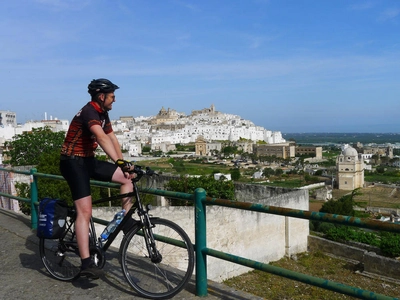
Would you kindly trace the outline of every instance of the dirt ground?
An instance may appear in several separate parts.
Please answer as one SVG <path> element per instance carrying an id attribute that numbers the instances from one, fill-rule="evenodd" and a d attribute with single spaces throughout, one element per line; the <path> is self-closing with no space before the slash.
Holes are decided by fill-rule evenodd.
<path id="1" fill-rule="evenodd" d="M 391 297 L 400 297 L 400 282 L 379 276 L 368 276 L 362 273 L 358 264 L 329 256 L 325 254 L 316 252 L 298 254 L 296 259 L 283 258 L 279 261 L 271 263 L 272 265 L 296 272 L 330 280 L 337 283 L 355 287 L 374 293 Z M 266 272 L 257 271 L 253 271 L 228 280 L 224 283 L 229 286 L 267 299 L 304 300 L 302 299 L 319 300 L 356 299 L 356 298 L 289 279 L 271 274 Z"/>
<path id="2" fill-rule="evenodd" d="M 358 207 L 365 207 L 369 206 L 376 207 L 382 207 L 393 208 L 395 209 L 400 208 L 400 188 L 389 187 L 373 186 L 360 189 L 361 195 L 357 195 L 354 199 Z M 309 211 L 318 211 L 324 203 L 324 201 L 317 201 L 313 200 L 309 205 Z M 352 192 L 350 191 L 340 190 L 334 189 L 332 193 L 333 198 L 337 200 L 344 195 Z"/>
<path id="3" fill-rule="evenodd" d="M 313 211 L 318 212 L 322 206 L 325 202 L 321 201 L 317 202 L 310 202 L 309 205 L 309 211 Z"/>

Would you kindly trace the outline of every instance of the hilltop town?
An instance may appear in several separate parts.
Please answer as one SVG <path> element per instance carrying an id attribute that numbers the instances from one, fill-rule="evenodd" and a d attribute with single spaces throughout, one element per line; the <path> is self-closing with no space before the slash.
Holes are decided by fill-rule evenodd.
<path id="1" fill-rule="evenodd" d="M 195 143 L 199 137 L 208 141 L 225 141 L 236 142 L 240 140 L 257 141 L 262 141 L 268 144 L 277 144 L 286 142 L 280 131 L 272 131 L 256 125 L 251 121 L 242 119 L 240 116 L 231 114 L 223 113 L 216 110 L 214 105 L 210 105 L 212 107 L 199 110 L 193 110 L 190 115 L 179 113 L 176 110 L 162 107 L 158 113 L 154 116 L 144 117 L 122 116 L 117 120 L 112 121 L 114 130 L 123 149 L 127 151 L 131 157 L 141 155 L 143 146 L 148 146 L 154 151 L 159 151 L 166 152 L 174 150 L 175 144 L 182 144 Z M 1 148 L 5 141 L 10 140 L 16 135 L 26 131 L 30 131 L 34 128 L 47 126 L 51 127 L 53 131 L 67 131 L 69 125 L 69 121 L 50 118 L 39 121 L 31 121 L 24 124 L 17 124 L 17 118 L 15 113 L 7 111 L 0 111 L 0 146 Z"/>
<path id="2" fill-rule="evenodd" d="M 180 113 L 173 109 L 162 107 L 156 115 L 147 117 L 122 116 L 117 120 L 112 120 L 114 130 L 125 155 L 129 157 L 140 157 L 146 148 L 146 154 L 153 154 L 164 155 L 176 151 L 177 145 L 189 145 L 193 150 L 190 155 L 200 157 L 221 157 L 224 150 L 227 146 L 234 146 L 241 155 L 235 158 L 234 163 L 236 167 L 247 158 L 254 163 L 261 158 L 274 157 L 281 161 L 286 160 L 284 172 L 289 172 L 299 167 L 297 161 L 299 157 L 307 158 L 307 163 L 301 166 L 302 171 L 312 174 L 318 170 L 332 174 L 332 170 L 328 170 L 324 167 L 320 168 L 317 164 L 324 161 L 322 147 L 316 146 L 302 146 L 293 141 L 286 141 L 282 136 L 282 132 L 268 130 L 238 116 L 217 111 L 213 104 L 209 108 L 198 110 L 193 110 L 190 115 Z M 343 145 L 341 154 L 336 157 L 335 179 L 339 189 L 350 190 L 360 187 L 364 185 L 364 170 L 372 171 L 372 164 L 381 163 L 380 158 L 393 159 L 393 147 L 389 145 L 382 147 L 366 147 L 358 143 L 352 146 L 348 145 Z M 44 120 L 38 121 L 31 121 L 24 124 L 17 124 L 17 118 L 15 113 L 7 111 L 0 111 L 0 165 L 2 161 L 4 142 L 12 140 L 14 136 L 33 129 L 48 126 L 55 132 L 66 132 L 69 126 L 69 121 L 45 116 Z M 397 158 L 390 162 L 395 167 L 399 167 L 400 162 Z M 263 176 L 262 168 L 252 176 Z"/>

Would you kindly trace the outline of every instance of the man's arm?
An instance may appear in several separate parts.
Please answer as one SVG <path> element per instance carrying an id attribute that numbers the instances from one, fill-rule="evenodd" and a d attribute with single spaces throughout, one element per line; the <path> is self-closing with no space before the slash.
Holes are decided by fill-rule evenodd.
<path id="1" fill-rule="evenodd" d="M 111 140 L 113 144 L 114 148 L 117 153 L 118 157 L 122 159 L 123 157 L 121 149 L 121 147 L 115 134 L 113 133 L 115 132 L 109 132 L 111 133 L 107 134 L 108 136 Z"/>
<path id="2" fill-rule="evenodd" d="M 90 127 L 90 131 L 95 135 L 97 142 L 105 152 L 114 162 L 119 159 L 122 159 L 122 153 L 118 142 L 116 138 L 114 133 L 106 134 L 103 130 L 103 128 L 99 125 L 94 125 Z"/>

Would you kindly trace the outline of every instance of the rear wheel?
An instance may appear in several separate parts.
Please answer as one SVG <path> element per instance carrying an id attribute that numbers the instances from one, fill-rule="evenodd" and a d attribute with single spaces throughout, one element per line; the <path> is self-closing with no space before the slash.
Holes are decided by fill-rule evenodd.
<path id="1" fill-rule="evenodd" d="M 45 239 L 41 238 L 39 245 L 41 259 L 45 267 L 54 278 L 65 281 L 74 279 L 79 276 L 81 265 L 81 261 L 76 241 L 75 235 L 70 232 L 69 231 L 63 239 Z"/>
<path id="2" fill-rule="evenodd" d="M 142 296 L 154 299 L 162 299 L 171 298 L 182 290 L 191 277 L 194 266 L 194 251 L 193 246 L 189 238 L 182 228 L 170 221 L 162 219 L 152 219 L 152 223 L 154 227 L 150 229 L 155 239 L 155 247 L 151 247 L 153 254 L 149 255 L 145 239 L 143 235 L 143 229 L 139 226 L 134 227 L 124 238 L 121 244 L 120 259 L 123 272 L 130 285 Z"/>

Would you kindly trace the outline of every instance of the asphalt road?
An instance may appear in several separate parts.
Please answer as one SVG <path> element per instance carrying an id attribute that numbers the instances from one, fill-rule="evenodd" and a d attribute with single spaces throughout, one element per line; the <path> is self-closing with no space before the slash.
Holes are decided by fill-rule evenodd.
<path id="1" fill-rule="evenodd" d="M 43 299 L 72 300 L 77 299 L 81 300 L 88 299 L 145 299 L 137 295 L 126 282 L 117 259 L 117 252 L 109 250 L 106 263 L 104 268 L 106 275 L 98 280 L 89 280 L 83 277 L 71 282 L 65 282 L 54 279 L 46 270 L 40 260 L 38 242 L 35 231 L 31 230 L 30 218 L 22 214 L 0 209 L 0 299 L 16 299 L 20 300 Z M 204 297 L 196 296 L 195 280 L 192 280 L 182 292 L 173 299 L 229 299 L 234 300 L 257 299 L 261 298 L 235 290 L 224 285 L 208 281 L 208 295 Z"/>

